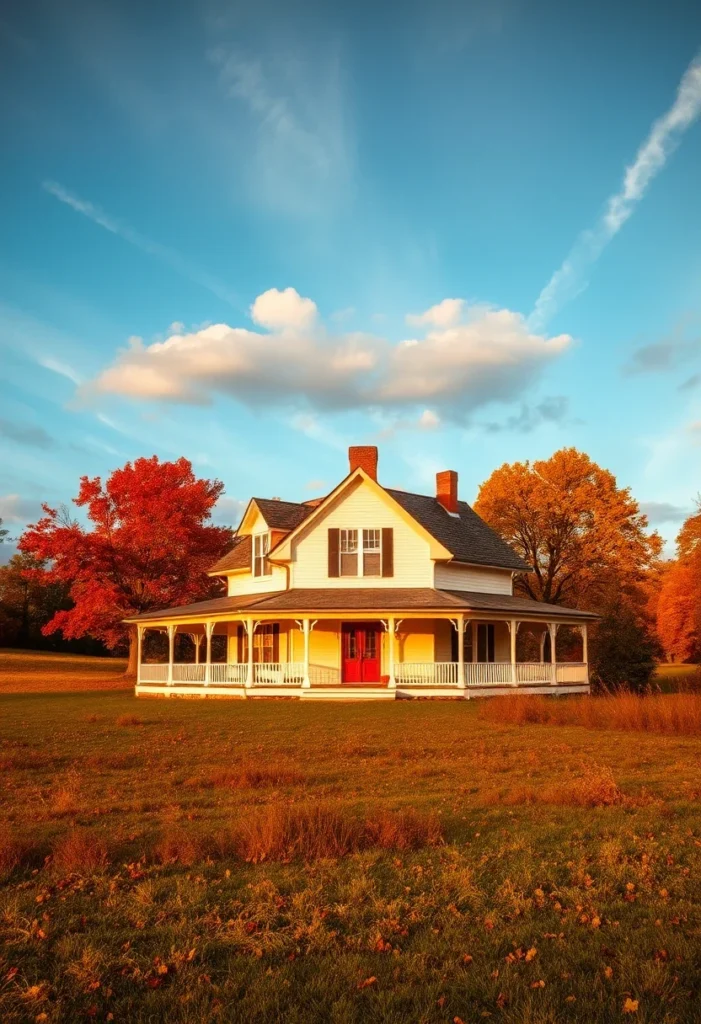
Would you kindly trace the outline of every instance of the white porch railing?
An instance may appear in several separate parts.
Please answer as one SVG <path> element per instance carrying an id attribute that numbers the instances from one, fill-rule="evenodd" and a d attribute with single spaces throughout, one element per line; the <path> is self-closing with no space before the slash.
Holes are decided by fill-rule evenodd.
<path id="1" fill-rule="evenodd" d="M 198 683 L 203 684 L 205 681 L 205 674 L 206 666 L 203 664 L 189 664 L 177 663 L 173 665 L 172 679 L 174 684 L 181 683 Z"/>
<path id="2" fill-rule="evenodd" d="M 292 686 L 301 687 L 304 679 L 305 666 L 303 662 L 291 663 L 257 663 L 253 665 L 253 686 Z"/>
<path id="3" fill-rule="evenodd" d="M 553 671 L 553 667 L 551 663 L 540 662 L 542 663 L 516 663 L 516 681 L 520 684 L 530 683 L 547 684 L 552 682 Z"/>
<path id="4" fill-rule="evenodd" d="M 142 664 L 139 669 L 139 681 L 146 683 L 166 683 L 168 679 L 168 664 Z"/>
<path id="5" fill-rule="evenodd" d="M 465 662 L 464 667 L 465 686 L 470 687 L 513 685 L 515 672 L 515 685 L 524 687 L 550 685 L 585 684 L 588 680 L 588 667 L 586 663 L 535 663 L 521 662 L 514 665 L 510 662 L 477 663 Z M 209 681 L 206 663 L 174 663 L 170 674 L 168 664 L 141 664 L 139 668 L 139 683 L 146 684 L 181 686 L 185 685 L 245 687 L 248 679 L 248 663 L 216 663 L 209 664 Z M 398 685 L 404 687 L 459 687 L 459 664 L 454 662 L 395 663 L 395 678 Z M 286 663 L 254 664 L 252 686 L 257 687 L 303 687 L 305 668 L 303 661 Z M 340 685 L 342 681 L 340 667 L 309 664 L 309 677 L 311 686 Z"/>
<path id="6" fill-rule="evenodd" d="M 395 665 L 395 676 L 397 683 L 403 686 L 458 686 L 459 664 L 454 662 L 416 663 L 403 662 Z"/>
<path id="7" fill-rule="evenodd" d="M 247 676 L 247 665 L 234 663 L 212 663 L 210 666 L 210 685 L 215 686 L 241 686 L 245 685 Z"/>
<path id="8" fill-rule="evenodd" d="M 507 685 L 513 683 L 512 662 L 495 662 L 491 663 L 465 663 L 465 680 L 467 686 L 492 685 Z"/>

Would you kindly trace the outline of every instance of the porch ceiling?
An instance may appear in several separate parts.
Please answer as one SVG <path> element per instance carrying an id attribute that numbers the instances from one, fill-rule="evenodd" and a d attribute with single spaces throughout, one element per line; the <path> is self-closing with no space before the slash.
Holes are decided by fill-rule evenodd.
<path id="1" fill-rule="evenodd" d="M 507 595 L 441 590 L 430 588 L 330 588 L 326 589 L 294 589 L 276 593 L 224 597 L 179 607 L 156 610 L 125 619 L 126 622 L 147 622 L 190 618 L 286 613 L 293 615 L 304 613 L 336 613 L 373 612 L 381 616 L 388 613 L 437 612 L 494 613 L 507 617 L 521 617 L 525 619 L 584 621 L 594 620 L 598 617 L 592 613 Z"/>

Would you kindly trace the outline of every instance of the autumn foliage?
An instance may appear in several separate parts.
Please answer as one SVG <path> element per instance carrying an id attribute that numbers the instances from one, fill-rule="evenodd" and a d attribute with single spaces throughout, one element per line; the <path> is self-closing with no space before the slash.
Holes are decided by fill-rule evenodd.
<path id="1" fill-rule="evenodd" d="M 697 661 L 701 656 L 701 507 L 696 513 L 686 520 L 677 539 L 677 558 L 666 567 L 657 601 L 657 630 L 662 645 L 668 656 L 679 661 Z"/>
<path id="2" fill-rule="evenodd" d="M 647 532 L 647 521 L 628 489 L 619 487 L 613 474 L 600 467 L 585 454 L 572 447 L 556 451 L 548 460 L 501 465 L 480 488 L 475 509 L 523 558 L 535 571 L 517 578 L 517 587 L 526 596 L 536 600 L 585 608 L 600 608 L 622 592 L 634 596 L 643 589 L 647 574 L 659 554 L 661 543 L 658 534 Z"/>
<path id="3" fill-rule="evenodd" d="M 209 523 L 212 510 L 224 487 L 221 482 L 195 478 L 189 461 L 161 462 L 156 456 L 138 459 L 113 472 L 103 484 L 101 478 L 82 477 L 75 504 L 86 511 L 87 525 L 71 518 L 65 511 L 44 506 L 45 516 L 22 535 L 19 548 L 46 566 L 36 570 L 44 584 L 69 584 L 73 607 L 57 611 L 43 629 L 46 634 L 61 630 L 66 638 L 76 638 L 89 634 L 102 640 L 111 648 L 119 647 L 129 636 L 123 618 L 157 608 L 186 604 L 212 595 L 214 583 L 205 573 L 230 540 L 230 531 Z"/>

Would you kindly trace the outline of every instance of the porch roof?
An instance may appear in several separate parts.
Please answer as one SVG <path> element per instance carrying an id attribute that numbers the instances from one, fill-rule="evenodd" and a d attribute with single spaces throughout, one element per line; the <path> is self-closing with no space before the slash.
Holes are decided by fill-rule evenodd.
<path id="1" fill-rule="evenodd" d="M 150 611 L 138 616 L 129 617 L 126 622 L 144 622 L 168 619 L 184 619 L 192 617 L 285 612 L 292 614 L 323 612 L 373 612 L 379 615 L 398 612 L 437 611 L 492 612 L 508 615 L 542 619 L 594 620 L 598 617 L 593 613 L 509 595 L 441 590 L 430 588 L 329 588 L 325 589 L 293 589 L 281 592 L 223 597 L 184 606 Z"/>

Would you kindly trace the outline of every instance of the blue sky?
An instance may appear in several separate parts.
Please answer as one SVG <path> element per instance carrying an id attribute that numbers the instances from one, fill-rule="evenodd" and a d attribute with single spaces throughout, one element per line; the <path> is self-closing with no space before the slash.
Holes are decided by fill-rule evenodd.
<path id="1" fill-rule="evenodd" d="M 331 486 L 345 474 L 347 444 L 379 443 L 381 482 L 430 493 L 437 469 L 457 468 L 462 498 L 472 501 L 481 482 L 502 462 L 545 457 L 564 444 L 582 448 L 631 488 L 664 536 L 672 539 L 701 487 L 701 6 L 690 2 L 582 5 L 514 2 L 362 4 L 27 3 L 5 4 L 0 17 L 0 128 L 4 158 L 0 165 L 0 513 L 15 536 L 38 515 L 40 502 L 67 502 L 83 474 L 102 475 L 138 455 L 187 456 L 201 475 L 220 477 L 227 487 L 218 518 L 231 523 L 250 494 L 304 499 Z"/>

